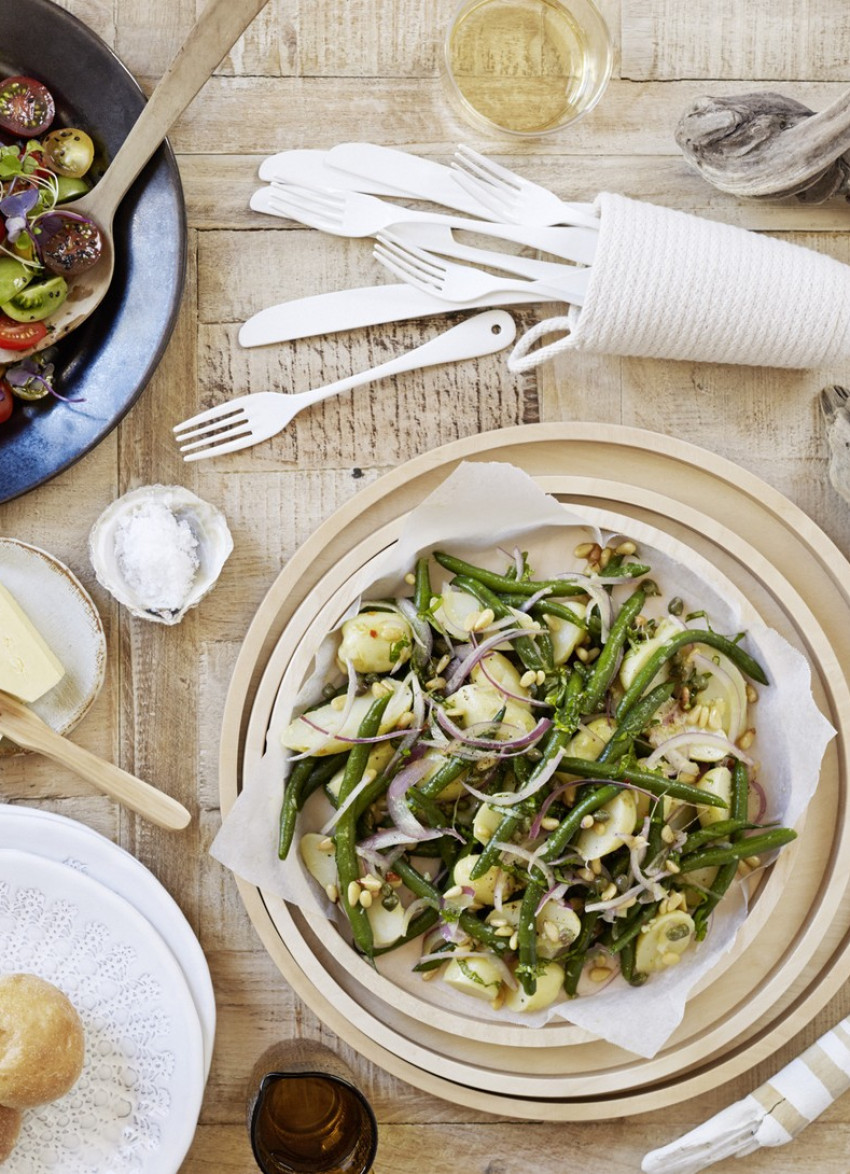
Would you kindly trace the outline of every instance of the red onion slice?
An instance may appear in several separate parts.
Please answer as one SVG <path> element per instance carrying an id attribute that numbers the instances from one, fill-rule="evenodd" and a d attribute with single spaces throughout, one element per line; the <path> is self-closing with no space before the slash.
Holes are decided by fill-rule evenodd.
<path id="1" fill-rule="evenodd" d="M 668 751 L 687 745 L 704 745 L 719 749 L 728 755 L 734 756 L 749 766 L 753 765 L 753 759 L 744 752 L 726 737 L 715 732 L 709 732 L 698 728 L 694 728 L 680 733 L 668 739 L 659 745 L 646 760 L 645 768 L 650 771 L 661 758 L 665 757 Z"/>

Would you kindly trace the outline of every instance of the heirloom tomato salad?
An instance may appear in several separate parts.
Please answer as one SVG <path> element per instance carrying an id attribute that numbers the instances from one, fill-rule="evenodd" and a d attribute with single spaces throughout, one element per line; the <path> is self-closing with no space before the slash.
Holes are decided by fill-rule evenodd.
<path id="1" fill-rule="evenodd" d="M 54 98 L 45 85 L 32 77 L 12 76 L 0 81 L 0 349 L 22 352 L 50 341 L 50 318 L 69 296 L 69 280 L 97 264 L 102 252 L 102 237 L 95 222 L 63 206 L 86 193 L 91 186 L 90 173 L 96 151 L 91 137 L 80 128 L 55 125 L 56 110 Z M 52 365 L 39 354 L 8 365 L 0 378 L 0 424 L 12 415 L 15 399 L 38 399 L 55 392 L 51 385 Z"/>
<path id="2" fill-rule="evenodd" d="M 281 738 L 291 755 L 281 811 L 279 853 L 284 858 L 296 845 L 307 868 L 346 918 L 355 947 L 370 959 L 419 938 L 418 972 L 496 1007 L 523 1014 L 598 989 L 618 975 L 636 987 L 673 965 L 708 932 L 712 912 L 737 878 L 796 837 L 794 831 L 764 823 L 766 804 L 755 756 L 757 692 L 769 684 L 764 669 L 744 647 L 745 633 L 719 634 L 697 599 L 668 598 L 631 541 L 576 546 L 571 572 L 540 576 L 519 550 L 494 572 L 439 550 L 417 562 L 406 596 L 365 602 L 336 632 L 338 677 L 328 682 L 321 702 L 291 721 Z"/>

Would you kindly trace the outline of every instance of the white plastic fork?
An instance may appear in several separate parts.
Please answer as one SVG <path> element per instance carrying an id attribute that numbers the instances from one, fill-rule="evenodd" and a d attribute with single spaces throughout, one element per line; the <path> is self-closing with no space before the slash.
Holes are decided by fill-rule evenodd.
<path id="1" fill-rule="evenodd" d="M 391 233 L 379 233 L 373 255 L 384 267 L 416 288 L 455 303 L 464 303 L 489 293 L 521 291 L 538 294 L 541 301 L 556 301 L 578 305 L 582 305 L 592 269 L 563 266 L 564 276 L 557 285 L 549 281 L 499 277 L 483 270 L 455 263 L 427 250 L 408 243 Z"/>
<path id="2" fill-rule="evenodd" d="M 186 461 L 195 461 L 240 450 L 271 438 L 287 426 L 299 411 L 313 404 L 342 392 L 398 373 L 495 353 L 511 344 L 516 336 L 516 324 L 509 313 L 496 309 L 473 316 L 423 344 L 383 364 L 322 387 L 299 393 L 259 392 L 236 398 L 200 413 L 175 426 L 173 432 Z"/>
<path id="3" fill-rule="evenodd" d="M 375 197 L 358 193 L 313 189 L 274 183 L 252 195 L 251 206 L 255 210 L 292 219 L 311 227 L 336 235 L 355 238 L 371 236 L 397 223 L 414 221 L 436 223 L 525 245 L 580 264 L 590 263 L 595 256 L 598 224 L 592 228 L 560 227 L 533 227 L 503 224 L 414 210 L 389 204 Z"/>
<path id="4" fill-rule="evenodd" d="M 508 222 L 531 226 L 579 225 L 598 228 L 599 221 L 591 205 L 564 201 L 547 189 L 524 178 L 461 143 L 452 163 L 456 180 L 463 189 L 476 198 L 495 215 Z"/>

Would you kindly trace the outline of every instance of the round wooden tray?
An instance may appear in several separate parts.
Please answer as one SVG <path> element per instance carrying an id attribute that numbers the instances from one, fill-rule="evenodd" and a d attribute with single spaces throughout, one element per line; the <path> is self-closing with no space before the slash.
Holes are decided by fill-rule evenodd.
<path id="1" fill-rule="evenodd" d="M 368 585 L 381 575 L 375 564 L 397 536 L 402 524 L 401 518 L 357 545 L 344 560 L 359 563 L 354 576 L 341 564 L 328 573 L 292 617 L 275 650 L 267 672 L 269 681 L 282 672 L 269 725 L 279 730 L 289 723 L 304 680 L 312 669 L 313 659 L 327 631 L 331 630 Z M 437 984 L 411 983 L 411 990 L 400 987 L 367 962 L 341 939 L 335 922 L 324 917 L 316 904 L 317 919 L 310 921 L 315 936 L 362 987 L 361 995 L 375 1006 L 381 1001 L 432 1028 L 471 1040 L 484 1042 L 492 1052 L 494 1016 L 481 1014 L 479 1003 L 468 999 L 464 1008 L 447 1009 L 445 992 Z M 588 520 L 584 534 L 564 536 L 570 548 L 597 527 L 635 539 L 644 557 L 649 546 L 673 557 L 719 589 L 727 600 L 738 599 L 745 628 L 758 618 L 747 595 L 726 577 L 718 582 L 717 567 L 680 541 L 625 515 L 583 505 L 572 508 Z M 746 924 L 734 946 L 700 982 L 696 990 L 707 989 L 734 964 L 765 923 L 793 879 L 791 874 L 796 853 L 830 840 L 832 811 L 818 809 L 819 818 L 810 824 L 807 836 L 781 855 L 776 865 L 756 880 Z M 559 1020 L 534 1029 L 504 1020 L 498 1022 L 499 1055 L 504 1047 L 541 1048 L 585 1042 L 595 1038 L 582 1029 Z M 797 624 L 804 623 L 815 651 L 827 672 L 832 667 L 829 641 L 784 579 L 771 568 L 773 598 L 783 599 L 783 625 L 789 639 L 799 640 Z M 285 904 L 264 893 L 271 913 L 294 955 L 311 947 L 305 942 L 296 944 L 297 932 L 288 917 Z M 256 766 L 267 737 L 267 729 L 261 729 L 262 740 L 246 744 L 245 769 L 250 773 Z M 756 575 L 746 572 L 746 587 L 751 594 L 764 589 Z M 850 846 L 845 845 L 847 860 L 835 860 L 834 871 L 850 865 Z M 761 968 L 748 964 L 747 974 L 754 987 Z M 759 558 L 758 554 L 747 547 L 741 553 L 748 563 Z M 704 1000 L 702 1016 L 713 1014 L 710 1005 Z M 596 1066 L 606 1062 L 600 1048 Z M 728 1008 L 723 1006 L 716 1014 L 726 1016 Z M 262 713 L 259 701 L 255 708 L 258 718 Z M 560 1062 L 555 1070 L 564 1073 L 564 1065 Z"/>
<path id="2" fill-rule="evenodd" d="M 227 811 L 240 786 L 241 753 L 252 740 L 269 715 L 260 679 L 286 624 L 329 567 L 338 565 L 358 543 L 417 503 L 462 459 L 506 459 L 539 477 L 546 488 L 631 512 L 688 540 L 689 524 L 671 521 L 670 498 L 659 498 L 654 487 L 662 484 L 673 500 L 674 516 L 689 514 L 697 532 L 712 527 L 701 511 L 709 501 L 713 517 L 735 517 L 735 532 L 748 547 L 748 560 L 780 569 L 790 585 L 803 592 L 839 656 L 819 672 L 825 711 L 841 731 L 848 715 L 846 682 L 836 662 L 848 654 L 847 596 L 841 582 L 848 566 L 824 535 L 795 507 L 749 474 L 694 447 L 632 430 L 574 425 L 518 428 L 451 445 L 395 471 L 359 495 L 316 532 L 277 579 L 248 632 L 228 696 L 222 744 L 222 806 Z M 720 1046 L 704 1037 L 670 1061 L 666 1051 L 638 1075 L 634 1056 L 618 1067 L 613 1094 L 586 1087 L 587 1062 L 581 1089 L 606 1099 L 564 1098 L 562 1088 L 536 1087 L 535 1095 L 563 1098 L 517 1102 L 510 1098 L 520 1090 L 508 1071 L 506 1093 L 493 1092 L 493 1063 L 485 1056 L 480 1066 L 465 1052 L 457 1069 L 443 1050 L 445 1038 L 436 1037 L 437 1050 L 422 1058 L 427 1044 L 411 1042 L 409 1022 L 390 1027 L 363 1001 L 330 983 L 328 999 L 306 974 L 316 957 L 296 960 L 284 944 L 268 908 L 250 886 L 240 884 L 253 921 L 286 977 L 333 1028 L 380 1064 L 418 1086 L 495 1112 L 515 1114 L 521 1102 L 524 1116 L 577 1120 L 636 1112 L 691 1095 L 754 1064 L 792 1035 L 828 1000 L 847 973 L 846 926 L 838 914 L 815 946 L 794 930 L 781 947 L 778 962 L 793 958 L 796 973 L 789 985 L 768 971 L 754 1005 L 750 990 L 736 991 L 740 967 L 721 985 L 732 999 L 741 994 L 732 1018 L 735 1031 Z M 816 799 L 838 828 L 837 851 L 844 852 L 844 736 L 830 750 L 824 786 Z M 801 902 L 803 922 L 810 905 L 821 919 L 842 893 L 812 866 L 788 894 Z M 767 622 L 781 628 L 770 613 L 771 593 L 766 588 L 756 606 Z M 650 1080 L 662 1082 L 627 1097 L 616 1092 Z M 582 1045 L 550 1052 L 559 1059 L 600 1045 Z M 618 482 L 601 482 L 595 477 L 599 469 L 616 469 Z M 545 1048 L 530 1050 L 537 1073 Z M 350 1015 L 340 1014 L 339 1006 L 355 1006 Z M 783 612 L 774 594 L 773 611 Z M 662 1066 L 672 1062 L 674 1078 Z M 458 1072 L 456 1084 L 444 1077 Z"/>

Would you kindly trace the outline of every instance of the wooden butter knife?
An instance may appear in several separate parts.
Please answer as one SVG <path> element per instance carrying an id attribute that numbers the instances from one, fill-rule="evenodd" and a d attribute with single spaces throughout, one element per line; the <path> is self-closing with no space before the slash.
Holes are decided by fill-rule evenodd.
<path id="1" fill-rule="evenodd" d="M 50 728 L 32 709 L 10 695 L 0 691 L 0 735 L 7 736 L 22 748 L 34 751 L 64 765 L 124 805 L 157 825 L 173 830 L 185 828 L 191 820 L 190 812 L 176 800 L 109 762 L 70 741 Z"/>

